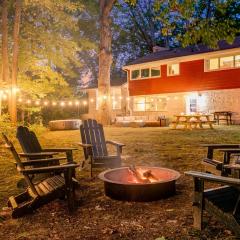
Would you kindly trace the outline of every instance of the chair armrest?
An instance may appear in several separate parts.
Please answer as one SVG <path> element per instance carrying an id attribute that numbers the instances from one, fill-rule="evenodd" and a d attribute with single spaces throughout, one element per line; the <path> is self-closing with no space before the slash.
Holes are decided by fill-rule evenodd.
<path id="1" fill-rule="evenodd" d="M 63 152 L 77 150 L 77 148 L 46 148 L 42 150 L 44 151 L 42 152 Z"/>
<path id="2" fill-rule="evenodd" d="M 106 144 L 110 144 L 122 147 L 126 145 L 125 144 L 119 143 L 114 141 L 108 140 L 107 139 Z"/>
<path id="3" fill-rule="evenodd" d="M 84 148 L 89 148 L 93 146 L 92 144 L 88 144 L 82 143 L 78 142 L 80 143 L 77 143 L 78 145 Z"/>
<path id="4" fill-rule="evenodd" d="M 233 178 L 229 177 L 216 176 L 216 175 L 200 172 L 194 171 L 188 171 L 184 173 L 185 175 L 192 176 L 192 177 L 201 179 L 205 181 L 217 183 L 221 184 L 225 184 L 235 186 L 240 186 L 240 179 Z"/>
<path id="5" fill-rule="evenodd" d="M 36 165 L 44 163 L 53 163 L 60 160 L 65 160 L 68 158 L 62 157 L 60 158 L 56 158 L 40 159 L 34 160 L 22 161 L 20 162 L 24 165 L 22 166 L 29 166 Z"/>
<path id="6" fill-rule="evenodd" d="M 31 169 L 22 169 L 18 168 L 18 171 L 24 174 L 29 174 L 44 173 L 56 171 L 61 171 L 63 172 L 69 169 L 74 169 L 80 166 L 80 164 L 65 164 L 63 165 L 53 166 L 43 167 Z"/>
<path id="7" fill-rule="evenodd" d="M 226 148 L 220 148 L 219 151 L 226 153 L 240 153 L 240 147 L 239 149 L 235 148 L 228 148 L 230 149 Z"/>
<path id="8" fill-rule="evenodd" d="M 209 147 L 214 149 L 227 148 L 240 148 L 240 144 L 201 144 L 202 147 Z"/>
<path id="9" fill-rule="evenodd" d="M 60 153 L 54 152 L 39 152 L 37 153 L 19 153 L 19 156 L 24 157 L 42 157 L 47 156 L 45 157 L 49 156 L 56 155 Z"/>

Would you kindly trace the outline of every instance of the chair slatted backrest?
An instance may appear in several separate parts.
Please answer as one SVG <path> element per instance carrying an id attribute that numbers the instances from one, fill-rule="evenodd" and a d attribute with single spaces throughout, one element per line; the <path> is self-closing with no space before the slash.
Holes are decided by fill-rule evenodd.
<path id="1" fill-rule="evenodd" d="M 92 152 L 90 153 L 89 154 L 92 154 L 94 158 L 95 157 L 98 157 L 107 156 L 108 154 L 105 138 L 104 134 L 103 127 L 102 125 L 97 123 L 97 121 L 92 119 L 87 119 L 89 120 L 84 120 L 82 125 L 80 126 L 80 130 L 82 141 L 83 143 L 92 145 Z M 89 157 L 86 155 L 88 154 L 85 150 L 84 152 L 85 156 L 85 158 Z"/>
<path id="2" fill-rule="evenodd" d="M 2 135 L 4 139 L 6 144 L 6 148 L 8 148 L 12 154 L 16 162 L 18 171 L 24 170 L 25 168 L 22 163 L 20 158 L 13 144 L 3 132 Z M 23 173 L 24 177 L 24 178 L 27 183 L 31 189 L 34 194 L 38 195 L 38 194 L 29 176 L 30 175 L 24 174 Z"/>
<path id="3" fill-rule="evenodd" d="M 42 150 L 41 146 L 34 132 L 30 131 L 29 130 L 27 127 L 19 126 L 17 129 L 17 136 L 16 134 L 17 139 L 18 139 L 23 151 L 26 153 L 32 153 L 41 152 Z"/>

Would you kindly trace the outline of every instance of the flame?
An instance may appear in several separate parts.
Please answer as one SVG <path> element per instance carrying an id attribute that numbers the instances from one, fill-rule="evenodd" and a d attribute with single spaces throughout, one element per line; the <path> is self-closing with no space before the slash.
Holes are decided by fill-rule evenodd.
<path id="1" fill-rule="evenodd" d="M 136 173 L 134 173 L 129 167 L 129 171 L 131 175 L 130 179 L 128 179 L 128 182 L 135 183 L 151 183 L 159 181 L 159 179 L 154 176 L 151 171 L 151 170 L 148 169 L 138 168 L 137 169 L 135 168 Z M 139 181 L 139 177 L 142 180 L 144 181 Z M 138 178 L 136 175 L 137 172 Z"/>

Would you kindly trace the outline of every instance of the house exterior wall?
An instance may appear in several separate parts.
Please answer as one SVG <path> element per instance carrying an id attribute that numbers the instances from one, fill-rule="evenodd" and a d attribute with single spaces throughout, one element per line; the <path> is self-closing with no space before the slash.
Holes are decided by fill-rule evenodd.
<path id="1" fill-rule="evenodd" d="M 135 80 L 130 80 L 129 78 L 130 74 L 128 74 L 129 94 L 130 96 L 145 95 L 158 94 L 169 93 L 188 92 L 197 91 L 214 90 L 227 89 L 240 88 L 240 68 L 221 70 L 214 71 L 204 72 L 204 59 L 186 62 L 180 62 L 180 75 L 174 76 L 167 76 L 167 64 L 161 66 L 161 77 Z"/>
<path id="2" fill-rule="evenodd" d="M 216 111 L 233 111 L 233 120 L 235 124 L 240 124 L 240 112 L 239 108 L 240 104 L 240 88 L 237 89 L 214 90 L 208 91 L 188 92 L 180 93 L 176 93 L 156 95 L 150 95 L 155 96 L 162 98 L 167 98 L 166 106 L 164 110 L 160 111 L 131 111 L 131 115 L 136 116 L 152 116 L 156 117 L 160 116 L 164 116 L 170 120 L 170 122 L 174 119 L 174 115 L 178 115 L 181 113 L 186 113 L 188 110 L 188 99 L 193 97 L 197 99 L 197 112 L 207 113 L 211 114 Z M 130 108 L 133 109 L 133 101 L 134 97 L 131 97 Z"/>
<path id="3" fill-rule="evenodd" d="M 126 100 L 128 96 L 128 91 L 127 84 L 125 84 L 121 86 L 113 87 L 111 87 L 112 91 L 114 88 L 116 89 L 120 89 L 121 94 L 122 95 L 114 99 L 113 100 L 112 95 L 110 99 L 109 98 L 111 109 L 111 116 L 112 122 L 116 116 L 123 116 L 127 114 L 129 114 L 128 109 L 128 101 Z M 99 115 L 98 114 L 98 101 L 100 101 L 99 97 L 97 95 L 97 89 L 95 88 L 93 89 L 87 89 L 89 99 L 88 100 L 88 113 L 86 114 L 81 115 L 81 117 L 84 121 L 84 119 L 92 118 L 98 120 Z M 112 109 L 113 105 L 113 101 L 119 102 L 120 100 L 121 104 L 121 108 L 119 109 Z"/>

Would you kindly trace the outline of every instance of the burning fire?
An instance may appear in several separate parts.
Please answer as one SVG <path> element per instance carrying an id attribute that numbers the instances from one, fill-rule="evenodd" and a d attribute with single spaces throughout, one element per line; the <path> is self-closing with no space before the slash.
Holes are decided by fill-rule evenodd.
<path id="1" fill-rule="evenodd" d="M 140 168 L 136 169 L 136 167 L 135 166 L 131 166 L 130 165 L 129 170 L 133 177 L 132 181 L 135 183 L 151 183 L 159 181 L 159 179 L 155 176 L 153 174 L 151 170 L 147 170 Z"/>

